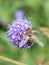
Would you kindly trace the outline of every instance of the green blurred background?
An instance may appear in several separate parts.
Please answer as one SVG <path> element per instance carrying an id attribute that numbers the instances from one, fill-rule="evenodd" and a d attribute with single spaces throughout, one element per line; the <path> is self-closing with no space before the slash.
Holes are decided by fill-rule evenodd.
<path id="1" fill-rule="evenodd" d="M 38 64 L 43 62 L 43 64 L 48 65 L 49 65 L 49 64 L 45 64 L 45 63 L 49 63 L 49 40 L 48 36 L 49 34 L 47 35 L 43 34 L 43 32 L 45 32 L 47 31 L 45 30 L 46 31 L 42 30 L 44 31 L 42 32 L 40 29 L 40 27 L 44 28 L 45 29 L 46 27 L 47 30 L 48 33 L 49 31 L 49 29 L 48 30 L 47 28 L 49 28 L 49 4 L 49 0 L 0 0 L 0 56 L 2 56 L 15 60 L 23 63 L 27 65 L 40 65 Z M 25 13 L 26 18 L 29 19 L 30 19 L 30 20 L 32 24 L 32 28 L 34 29 L 38 29 L 41 33 L 38 35 L 37 33 L 36 35 L 39 39 L 43 41 L 44 45 L 44 48 L 43 48 L 40 46 L 35 42 L 34 41 L 34 45 L 29 49 L 24 49 L 24 50 L 16 48 L 15 46 L 11 45 L 11 44 L 7 38 L 6 35 L 6 31 L 8 30 L 7 25 L 12 22 L 15 18 L 14 17 L 14 13 L 18 10 L 23 10 Z M 15 64 L 11 63 L 1 60 L 0 61 L 0 65 L 17 65 Z"/>

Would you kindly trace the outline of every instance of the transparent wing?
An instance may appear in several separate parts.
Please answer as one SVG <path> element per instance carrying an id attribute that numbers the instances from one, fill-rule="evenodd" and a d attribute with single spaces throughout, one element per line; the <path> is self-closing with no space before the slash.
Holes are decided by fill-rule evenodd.
<path id="1" fill-rule="evenodd" d="M 34 39 L 40 46 L 44 47 L 43 41 L 42 43 L 34 34 Z"/>
<path id="2" fill-rule="evenodd" d="M 19 43 L 19 47 L 21 47 L 28 41 L 29 37 L 27 36 L 23 36 L 23 38 L 21 42 Z"/>
<path id="3" fill-rule="evenodd" d="M 36 30 L 32 30 L 33 33 L 40 33 L 40 32 Z"/>

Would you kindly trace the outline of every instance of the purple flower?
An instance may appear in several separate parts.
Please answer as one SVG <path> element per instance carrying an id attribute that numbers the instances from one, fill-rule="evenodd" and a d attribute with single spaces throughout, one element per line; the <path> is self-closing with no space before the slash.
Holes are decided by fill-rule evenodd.
<path id="1" fill-rule="evenodd" d="M 30 28 L 30 26 L 28 21 L 25 17 L 23 20 L 22 16 L 24 16 L 22 13 L 22 11 L 18 11 L 16 14 L 17 19 L 12 22 L 13 23 L 8 25 L 9 30 L 7 32 L 7 36 L 12 44 L 16 46 L 17 47 L 19 47 L 19 44 L 22 39 L 23 39 L 23 35 L 26 29 Z M 20 48 L 30 48 L 30 45 L 29 47 L 26 43 Z M 20 18 L 19 19 L 19 17 L 20 17 Z M 21 44 L 20 43 L 20 45 L 21 45 Z"/>

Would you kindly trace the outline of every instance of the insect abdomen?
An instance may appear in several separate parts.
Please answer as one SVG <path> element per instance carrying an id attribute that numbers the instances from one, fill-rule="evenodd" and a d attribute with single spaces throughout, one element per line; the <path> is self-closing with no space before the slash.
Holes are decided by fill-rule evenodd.
<path id="1" fill-rule="evenodd" d="M 29 39 L 27 42 L 28 46 L 31 46 L 33 42 L 34 41 Z"/>

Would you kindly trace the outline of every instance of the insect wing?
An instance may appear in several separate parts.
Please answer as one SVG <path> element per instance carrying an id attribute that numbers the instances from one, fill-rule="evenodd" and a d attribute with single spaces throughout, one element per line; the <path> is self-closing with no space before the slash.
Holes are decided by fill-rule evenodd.
<path id="1" fill-rule="evenodd" d="M 22 40 L 19 44 L 19 47 L 21 47 L 28 41 L 29 37 L 24 36 Z"/>
<path id="2" fill-rule="evenodd" d="M 34 34 L 34 39 L 40 46 L 44 47 L 44 45 Z"/>
<path id="3" fill-rule="evenodd" d="M 40 32 L 36 30 L 32 30 L 32 33 L 40 33 Z"/>

